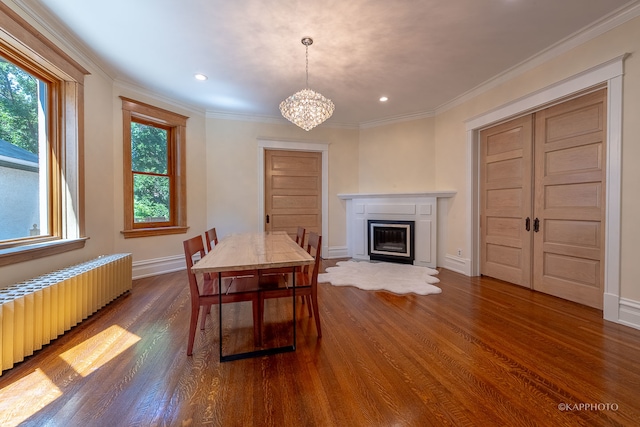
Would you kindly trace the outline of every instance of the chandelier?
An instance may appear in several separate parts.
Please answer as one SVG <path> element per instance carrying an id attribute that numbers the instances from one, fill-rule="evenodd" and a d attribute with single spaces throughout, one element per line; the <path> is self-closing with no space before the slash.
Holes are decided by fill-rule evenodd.
<path id="1" fill-rule="evenodd" d="M 308 48 L 313 42 L 312 38 L 308 37 L 304 37 L 301 41 L 306 50 L 306 88 L 293 94 L 280 103 L 279 107 L 282 114 L 288 120 L 307 131 L 324 122 L 333 114 L 335 107 L 331 100 L 308 88 Z"/>

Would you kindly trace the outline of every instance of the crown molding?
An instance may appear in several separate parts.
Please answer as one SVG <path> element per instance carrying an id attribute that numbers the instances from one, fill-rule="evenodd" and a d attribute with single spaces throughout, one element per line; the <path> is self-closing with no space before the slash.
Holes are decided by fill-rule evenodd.
<path id="1" fill-rule="evenodd" d="M 360 123 L 359 128 L 361 129 L 365 129 L 383 126 L 398 123 L 423 119 L 428 118 L 433 118 L 436 114 L 432 111 L 427 112 L 422 112 L 396 116 L 375 120 L 363 122 Z"/>
<path id="2" fill-rule="evenodd" d="M 57 45 L 63 48 L 67 54 L 88 68 L 94 73 L 100 74 L 104 78 L 109 81 L 113 81 L 116 74 L 114 70 L 96 56 L 90 48 L 79 40 L 76 36 L 69 32 L 64 26 L 60 24 L 58 19 L 54 16 L 42 5 L 36 2 L 30 2 L 26 0 L 12 0 L 8 1 L 2 0 L 11 7 L 11 3 L 16 6 L 11 8 L 28 20 L 41 32 L 48 38 Z"/>
<path id="3" fill-rule="evenodd" d="M 137 95 L 146 97 L 179 109 L 185 110 L 193 114 L 200 115 L 205 115 L 206 113 L 205 109 L 191 104 L 178 101 L 176 99 L 161 95 L 147 88 L 138 85 L 134 83 L 116 79 L 113 82 L 114 88 L 126 93 L 131 93 Z"/>
<path id="4" fill-rule="evenodd" d="M 640 3 L 633 1 L 598 21 L 576 32 L 546 49 L 497 75 L 463 94 L 438 107 L 435 112 L 436 116 L 460 105 L 490 90 L 551 60 L 635 18 L 640 16 Z"/>
<path id="5" fill-rule="evenodd" d="M 500 85 L 613 29 L 640 15 L 640 3 L 634 0 L 600 20 L 582 29 L 516 65 L 489 79 L 483 83 L 443 104 L 432 111 L 420 112 L 361 122 L 357 124 L 326 122 L 319 126 L 330 128 L 355 130 L 372 128 L 397 123 L 435 117 L 468 101 Z M 165 97 L 135 84 L 117 80 L 115 70 L 95 55 L 91 49 L 70 32 L 42 5 L 26 0 L 1 0 L 38 28 L 52 37 L 54 42 L 65 49 L 73 57 L 117 86 L 202 115 L 204 111 L 197 106 L 181 103 L 171 98 Z M 287 120 L 279 117 L 233 113 L 220 111 L 204 110 L 207 118 L 277 124 L 290 124 Z"/>
<path id="6" fill-rule="evenodd" d="M 207 110 L 206 117 L 215 119 L 236 121 L 253 122 L 282 125 L 289 125 L 292 123 L 281 117 L 251 114 L 232 113 L 220 111 Z M 330 122 L 325 122 L 317 126 L 320 128 L 328 128 L 345 129 L 358 130 L 358 124 L 346 124 Z"/>
<path id="7" fill-rule="evenodd" d="M 236 121 L 255 122 L 263 123 L 276 124 L 286 124 L 290 122 L 282 118 L 271 116 L 251 114 L 234 113 L 222 111 L 210 110 L 206 110 L 206 118 L 211 118 L 216 119 Z"/>

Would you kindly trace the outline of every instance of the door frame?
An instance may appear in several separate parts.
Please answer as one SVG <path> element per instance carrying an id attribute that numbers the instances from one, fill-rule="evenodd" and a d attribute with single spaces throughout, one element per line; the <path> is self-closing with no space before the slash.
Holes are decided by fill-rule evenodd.
<path id="1" fill-rule="evenodd" d="M 257 167 L 258 173 L 258 198 L 259 230 L 264 232 L 265 204 L 265 197 L 264 193 L 265 185 L 264 179 L 265 171 L 265 150 L 303 151 L 310 152 L 322 152 L 322 234 L 323 238 L 322 251 L 321 257 L 326 257 L 328 253 L 328 246 L 329 242 L 328 231 L 328 170 L 328 158 L 329 142 L 315 142 L 289 141 L 277 139 L 258 138 L 258 163 Z"/>
<path id="2" fill-rule="evenodd" d="M 603 317 L 607 320 L 622 323 L 620 317 L 620 258 L 621 226 L 621 173 L 622 115 L 624 60 L 629 54 L 623 54 L 594 67 L 466 121 L 467 157 L 467 188 L 466 211 L 468 220 L 466 232 L 467 250 L 471 255 L 465 273 L 471 276 L 480 275 L 479 178 L 479 130 L 514 117 L 538 110 L 572 95 L 594 88 L 607 88 L 607 127 L 605 244 Z"/>

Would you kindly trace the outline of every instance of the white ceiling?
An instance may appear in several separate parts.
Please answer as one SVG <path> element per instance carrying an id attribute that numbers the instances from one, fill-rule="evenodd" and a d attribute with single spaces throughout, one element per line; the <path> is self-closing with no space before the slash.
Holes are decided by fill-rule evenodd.
<path id="1" fill-rule="evenodd" d="M 315 42 L 309 49 L 309 86 L 335 102 L 336 110 L 328 124 L 354 126 L 389 119 L 429 113 L 505 71 L 639 2 L 625 0 L 216 0 L 14 0 L 17 4 L 57 33 L 71 38 L 71 44 L 101 67 L 104 72 L 123 84 L 131 84 L 213 113 L 281 118 L 278 107 L 282 99 L 305 87 L 305 50 L 300 41 L 303 36 L 311 36 Z M 199 72 L 209 76 L 206 82 L 195 81 L 194 74 Z M 390 97 L 387 103 L 377 101 L 382 95 Z"/>

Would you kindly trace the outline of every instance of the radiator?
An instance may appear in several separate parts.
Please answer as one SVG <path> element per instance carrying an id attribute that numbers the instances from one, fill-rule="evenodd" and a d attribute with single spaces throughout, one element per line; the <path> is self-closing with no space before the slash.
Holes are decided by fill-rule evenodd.
<path id="1" fill-rule="evenodd" d="M 114 254 L 104 256 L 31 279 L 0 290 L 0 374 L 55 339 L 119 296 L 131 290 L 132 286 L 132 254 Z"/>

